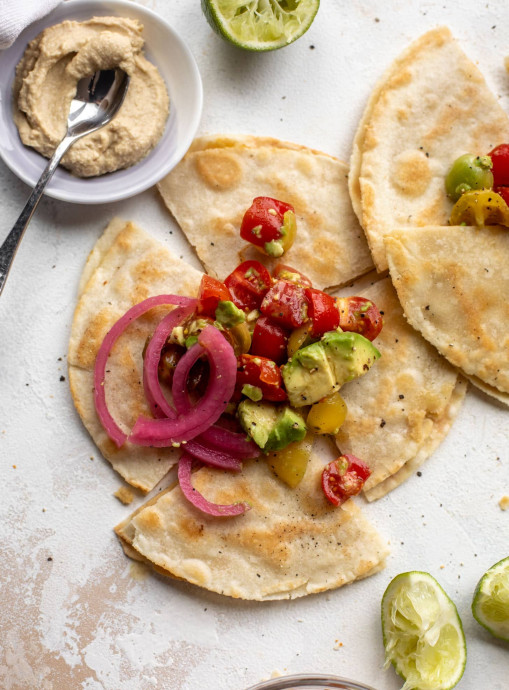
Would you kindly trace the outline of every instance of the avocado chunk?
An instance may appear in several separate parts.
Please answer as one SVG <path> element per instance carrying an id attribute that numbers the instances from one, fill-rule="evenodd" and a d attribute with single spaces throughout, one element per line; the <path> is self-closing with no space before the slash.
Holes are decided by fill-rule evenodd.
<path id="1" fill-rule="evenodd" d="M 367 339 L 361 335 L 353 332 L 330 331 L 324 335 L 320 341 L 299 350 L 281 370 L 290 403 L 294 408 L 313 404 L 337 391 L 344 384 L 364 374 L 381 355 L 375 346 Z"/>
<path id="2" fill-rule="evenodd" d="M 245 321 L 245 313 L 235 305 L 232 301 L 224 300 L 219 302 L 215 312 L 216 321 L 226 328 L 231 328 Z"/>
<path id="3" fill-rule="evenodd" d="M 288 405 L 276 406 L 266 402 L 256 402 L 248 399 L 242 401 L 238 407 L 238 415 L 241 426 L 264 452 L 280 450 L 292 442 L 302 440 L 306 434 L 306 425 L 302 416 Z"/>

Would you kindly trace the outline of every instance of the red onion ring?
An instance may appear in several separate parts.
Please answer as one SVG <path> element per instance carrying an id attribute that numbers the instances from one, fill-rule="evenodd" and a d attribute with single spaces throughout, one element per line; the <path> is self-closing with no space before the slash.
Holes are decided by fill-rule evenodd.
<path id="1" fill-rule="evenodd" d="M 242 469 L 242 462 L 238 459 L 215 449 L 206 446 L 199 442 L 201 437 L 186 442 L 185 451 L 194 458 L 210 466 L 226 470 L 239 471 Z"/>
<path id="2" fill-rule="evenodd" d="M 209 325 L 198 335 L 198 343 L 204 347 L 210 364 L 209 382 L 205 394 L 186 416 L 180 416 L 175 419 L 149 419 L 140 415 L 128 439 L 132 442 L 139 445 L 161 447 L 167 447 L 175 443 L 191 440 L 200 434 L 217 421 L 225 409 L 233 393 L 236 379 L 236 359 L 232 347 L 215 327 Z"/>
<path id="3" fill-rule="evenodd" d="M 204 353 L 204 349 L 198 341 L 184 354 L 178 362 L 173 375 L 172 388 L 172 395 L 175 408 L 178 415 L 187 415 L 191 410 L 191 404 L 187 392 L 187 383 L 190 371 L 193 366 L 202 355 Z"/>
<path id="4" fill-rule="evenodd" d="M 158 376 L 158 369 L 162 351 L 168 337 L 176 326 L 177 326 L 194 311 L 195 304 L 185 307 L 179 308 L 172 311 L 159 323 L 146 349 L 143 370 L 143 382 L 145 395 L 153 415 L 157 418 L 176 418 L 176 413 L 166 399 L 161 388 Z"/>
<path id="5" fill-rule="evenodd" d="M 247 439 L 245 435 L 217 426 L 212 426 L 199 436 L 199 441 L 205 443 L 213 448 L 221 449 L 237 458 L 242 459 L 254 458 L 259 457 L 261 452 L 259 447 L 252 441 Z"/>
<path id="6" fill-rule="evenodd" d="M 217 517 L 228 517 L 241 515 L 251 508 L 247 503 L 243 502 L 225 505 L 212 503 L 208 500 L 192 486 L 191 477 L 191 471 L 193 459 L 188 453 L 183 453 L 179 461 L 178 470 L 178 476 L 180 487 L 185 497 L 197 508 L 201 511 L 209 515 Z"/>
<path id="7" fill-rule="evenodd" d="M 94 404 L 100 421 L 108 435 L 119 448 L 127 441 L 127 435 L 122 431 L 113 418 L 107 407 L 105 392 L 105 375 L 107 361 L 111 350 L 116 341 L 132 321 L 156 306 L 163 305 L 173 305 L 184 307 L 196 304 L 196 300 L 188 297 L 169 294 L 151 297 L 131 307 L 112 327 L 105 336 L 97 354 L 94 369 Z"/>

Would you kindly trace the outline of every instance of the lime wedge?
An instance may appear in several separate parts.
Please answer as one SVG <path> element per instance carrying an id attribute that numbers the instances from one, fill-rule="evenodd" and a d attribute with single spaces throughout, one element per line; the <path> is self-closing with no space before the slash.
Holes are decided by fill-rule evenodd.
<path id="1" fill-rule="evenodd" d="M 253 51 L 267 51 L 281 48 L 296 40 L 305 33 L 313 21 L 319 7 L 319 0 L 202 0 L 202 9 L 211 27 L 227 41 L 243 49 Z"/>
<path id="2" fill-rule="evenodd" d="M 472 604 L 472 611 L 474 618 L 494 636 L 509 641 L 509 556 L 491 567 L 481 578 L 474 593 Z"/>
<path id="3" fill-rule="evenodd" d="M 429 573 L 413 571 L 397 575 L 387 587 L 382 600 L 382 623 L 383 639 L 386 652 L 386 666 L 392 663 L 395 669 L 405 680 L 402 690 L 448 690 L 456 685 L 463 674 L 466 662 L 466 645 L 461 621 L 454 604 L 438 583 Z"/>

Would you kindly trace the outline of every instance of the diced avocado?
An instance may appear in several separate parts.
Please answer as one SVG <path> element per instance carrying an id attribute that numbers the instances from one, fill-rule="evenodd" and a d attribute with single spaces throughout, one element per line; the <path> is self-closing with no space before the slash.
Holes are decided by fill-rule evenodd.
<path id="1" fill-rule="evenodd" d="M 280 450 L 292 442 L 302 440 L 306 433 L 306 425 L 301 415 L 287 405 L 277 407 L 267 402 L 255 402 L 248 399 L 241 402 L 238 407 L 238 416 L 242 427 L 259 447 L 266 452 L 272 450 Z"/>
<path id="2" fill-rule="evenodd" d="M 231 328 L 245 321 L 245 313 L 240 309 L 231 301 L 227 300 L 219 301 L 219 302 L 215 312 L 216 321 L 226 328 Z"/>
<path id="3" fill-rule="evenodd" d="M 249 384 L 244 384 L 242 388 L 242 394 L 249 398 L 253 401 L 260 401 L 263 397 L 262 391 L 260 387 Z"/>
<path id="4" fill-rule="evenodd" d="M 363 336 L 354 332 L 346 332 L 330 331 L 324 335 L 321 341 L 323 345 L 328 359 L 334 372 L 336 381 L 341 385 L 365 374 L 371 367 L 375 361 L 382 356 L 373 343 Z"/>
<path id="5" fill-rule="evenodd" d="M 309 405 L 329 395 L 340 387 L 336 382 L 335 375 L 321 342 L 317 342 L 298 350 L 282 369 L 282 375 L 290 402 L 293 407 L 300 407 Z"/>
<path id="6" fill-rule="evenodd" d="M 324 335 L 320 341 L 299 350 L 281 370 L 290 403 L 295 407 L 313 404 L 337 391 L 345 383 L 364 374 L 381 355 L 375 346 L 367 339 L 360 334 L 349 332 L 330 331 Z"/>

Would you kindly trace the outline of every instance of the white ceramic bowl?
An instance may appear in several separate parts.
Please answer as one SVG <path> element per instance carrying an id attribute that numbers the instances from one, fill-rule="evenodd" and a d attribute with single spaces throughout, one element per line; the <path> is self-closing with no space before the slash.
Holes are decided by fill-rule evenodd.
<path id="1" fill-rule="evenodd" d="M 139 163 L 129 168 L 93 178 L 77 178 L 61 167 L 58 168 L 45 193 L 60 200 L 88 204 L 111 202 L 132 196 L 152 186 L 166 175 L 181 159 L 189 148 L 198 127 L 201 115 L 203 96 L 200 74 L 192 54 L 184 42 L 170 25 L 149 9 L 126 0 L 74 0 L 61 4 L 52 12 L 41 20 L 33 23 L 20 35 L 14 44 L 0 55 L 0 155 L 9 168 L 27 184 L 34 186 L 47 163 L 46 159 L 32 149 L 22 144 L 12 117 L 12 87 L 16 66 L 23 54 L 28 43 L 44 29 L 67 19 L 82 21 L 95 16 L 122 16 L 137 19 L 144 25 L 145 56 L 157 66 L 166 84 L 170 99 L 170 114 L 163 136 L 153 150 Z"/>
<path id="2" fill-rule="evenodd" d="M 321 674 L 299 674 L 297 675 L 292 675 L 266 681 L 251 687 L 247 690 L 331 690 L 335 689 L 340 690 L 373 690 L 375 689 L 358 682 L 334 676 Z"/>

